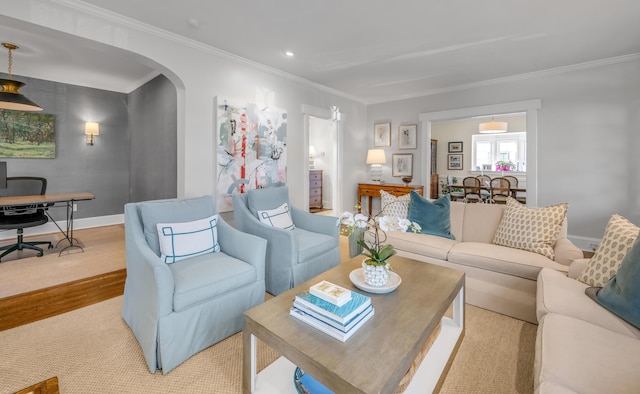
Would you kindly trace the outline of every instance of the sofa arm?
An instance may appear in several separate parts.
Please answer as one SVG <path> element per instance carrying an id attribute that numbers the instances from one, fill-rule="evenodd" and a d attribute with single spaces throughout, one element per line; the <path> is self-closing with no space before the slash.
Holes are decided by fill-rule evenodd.
<path id="1" fill-rule="evenodd" d="M 580 276 L 586 267 L 590 259 L 586 258 L 582 258 L 580 259 L 574 260 L 571 264 L 569 268 L 568 275 L 569 278 L 576 279 Z"/>
<path id="2" fill-rule="evenodd" d="M 574 260 L 583 258 L 584 256 L 583 252 L 577 247 L 567 238 L 559 238 L 554 246 L 554 252 L 555 256 L 554 259 L 557 263 L 569 266 Z"/>
<path id="3" fill-rule="evenodd" d="M 339 234 L 338 218 L 333 216 L 318 215 L 305 211 L 294 206 L 290 206 L 293 221 L 296 226 L 308 231 L 327 235 L 338 238 Z"/>
<path id="4" fill-rule="evenodd" d="M 219 216 L 218 230 L 220 241 L 221 252 L 233 257 L 246 262 L 252 265 L 256 268 L 257 276 L 256 280 L 263 280 L 265 273 L 265 264 L 267 241 L 263 238 L 247 233 L 242 232 L 234 228 L 227 223 Z"/>

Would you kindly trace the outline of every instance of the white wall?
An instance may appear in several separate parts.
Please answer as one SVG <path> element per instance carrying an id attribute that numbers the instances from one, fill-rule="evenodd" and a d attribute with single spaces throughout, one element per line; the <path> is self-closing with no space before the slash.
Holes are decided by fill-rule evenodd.
<path id="1" fill-rule="evenodd" d="M 209 47 L 148 27 L 143 27 L 108 14 L 93 14 L 92 9 L 72 9 L 62 4 L 41 0 L 3 1 L 2 13 L 7 16 L 100 42 L 144 56 L 175 84 L 178 92 L 178 197 L 192 197 L 215 192 L 215 179 L 214 97 L 219 96 L 283 108 L 288 111 L 288 183 L 291 191 L 302 190 L 307 176 L 307 160 L 304 147 L 302 105 L 306 104 L 328 109 L 333 105 L 339 107 L 344 116 L 344 146 L 365 145 L 361 138 L 366 118 L 366 105 L 280 72 L 235 58 Z M 344 161 L 343 196 L 346 205 L 351 206 L 356 199 L 355 178 L 362 169 L 354 169 L 355 161 L 347 156 Z M 296 205 L 303 206 L 304 200 L 302 191 L 291 194 L 291 200 Z M 363 167 L 357 160 L 358 167 Z"/>
<path id="2" fill-rule="evenodd" d="M 492 85 L 404 100 L 372 105 L 368 106 L 367 129 L 372 131 L 374 122 L 389 120 L 393 121 L 392 132 L 397 132 L 397 124 L 417 119 L 420 113 L 440 111 L 538 99 L 543 102 L 538 117 L 538 206 L 544 206 L 562 202 L 569 202 L 569 233 L 575 238 L 601 238 L 608 219 L 615 212 L 640 225 L 640 138 L 640 61 L 636 56 L 625 61 L 611 64 L 604 62 L 596 67 L 579 67 L 561 72 L 540 73 L 529 78 L 519 78 Z M 414 179 L 423 179 L 424 174 L 414 158 Z M 385 180 L 389 181 L 390 169 L 389 164 L 384 173 Z M 367 138 L 367 146 L 372 147 L 373 135 Z M 422 155 L 423 147 L 419 145 L 418 154 Z"/>

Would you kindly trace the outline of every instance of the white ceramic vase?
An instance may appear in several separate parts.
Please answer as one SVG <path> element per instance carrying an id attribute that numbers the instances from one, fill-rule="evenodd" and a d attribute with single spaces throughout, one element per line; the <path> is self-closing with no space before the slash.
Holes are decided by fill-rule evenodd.
<path id="1" fill-rule="evenodd" d="M 380 287 L 386 286 L 390 279 L 389 271 L 390 267 L 388 263 L 383 266 L 381 264 L 380 266 L 370 265 L 363 261 L 362 264 L 364 279 L 365 283 L 371 286 Z"/>

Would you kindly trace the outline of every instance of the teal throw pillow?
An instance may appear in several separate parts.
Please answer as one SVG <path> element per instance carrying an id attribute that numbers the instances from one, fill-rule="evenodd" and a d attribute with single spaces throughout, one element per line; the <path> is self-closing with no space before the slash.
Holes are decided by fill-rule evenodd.
<path id="1" fill-rule="evenodd" d="M 603 288 L 598 291 L 597 288 L 586 288 L 586 294 L 595 299 L 598 303 L 610 311 L 636 327 L 640 329 L 640 237 L 638 237 L 632 246 L 625 255 L 616 273 Z"/>
<path id="2" fill-rule="evenodd" d="M 420 233 L 455 239 L 454 235 L 450 231 L 450 196 L 446 195 L 432 202 L 424 198 L 414 191 L 410 191 L 410 196 L 409 215 L 408 219 L 420 225 L 421 229 Z"/>

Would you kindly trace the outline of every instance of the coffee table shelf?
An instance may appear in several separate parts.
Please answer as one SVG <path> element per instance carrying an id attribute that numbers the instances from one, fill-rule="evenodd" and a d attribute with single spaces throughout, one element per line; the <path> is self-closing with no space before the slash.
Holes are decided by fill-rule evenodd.
<path id="1" fill-rule="evenodd" d="M 425 357 L 404 394 L 421 394 L 433 392 L 448 362 L 449 358 L 454 351 L 459 338 L 462 333 L 462 327 L 458 326 L 452 319 L 444 317 L 442 321 L 442 326 L 440 334 Z M 293 381 L 294 373 L 296 366 L 284 357 L 280 357 L 257 375 L 254 393 L 259 394 L 297 394 Z"/>
<path id="2" fill-rule="evenodd" d="M 374 317 L 347 341 L 343 343 L 287 315 L 295 294 L 322 280 L 328 281 L 358 291 L 348 279 L 349 272 L 362 262 L 358 259 L 346 262 L 293 289 L 254 308 L 246 313 L 247 323 L 243 332 L 243 392 L 267 394 L 276 393 L 296 393 L 293 381 L 296 364 L 335 392 L 393 392 L 422 347 L 440 321 L 441 330 L 405 391 L 406 394 L 431 392 L 441 384 L 464 336 L 464 272 L 400 257 L 394 255 L 393 266 L 403 278 L 403 284 L 392 294 L 371 295 L 375 311 Z M 283 355 L 257 375 L 256 368 L 257 338 Z M 386 368 L 373 367 L 363 360 L 378 360 L 381 354 L 385 358 Z M 453 317 L 445 316 L 446 310 L 453 304 Z M 369 344 L 383 342 L 380 349 L 372 349 Z M 386 338 L 395 338 L 391 342 Z"/>

